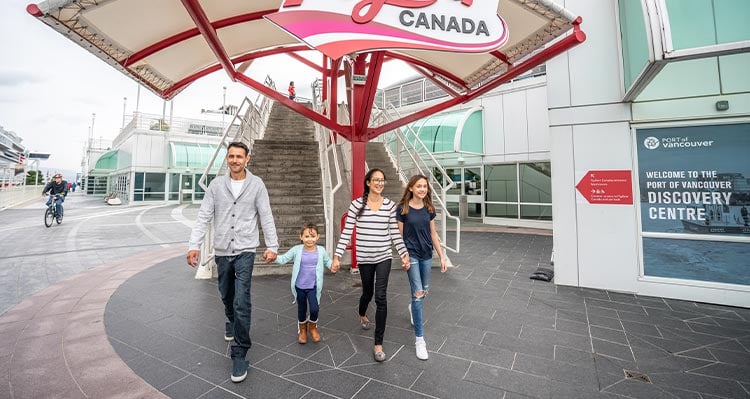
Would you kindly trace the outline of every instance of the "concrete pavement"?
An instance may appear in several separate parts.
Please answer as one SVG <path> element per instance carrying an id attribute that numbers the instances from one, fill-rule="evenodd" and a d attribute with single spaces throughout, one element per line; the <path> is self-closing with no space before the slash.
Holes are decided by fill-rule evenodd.
<path id="1" fill-rule="evenodd" d="M 228 381 L 230 364 L 223 336 L 223 312 L 214 280 L 196 280 L 183 259 L 189 224 L 197 207 L 153 206 L 112 208 L 80 196 L 69 199 L 64 224 L 44 229 L 41 208 L 0 211 L 0 236 L 6 258 L 0 259 L 0 305 L 0 398 L 81 397 L 263 398 L 267 397 L 342 398 L 392 397 L 399 398 L 750 398 L 750 310 L 562 286 L 527 279 L 536 266 L 548 264 L 552 241 L 550 236 L 488 232 L 463 232 L 461 254 L 450 256 L 456 267 L 446 274 L 434 273 L 431 291 L 425 303 L 425 333 L 431 358 L 425 362 L 416 360 L 407 310 L 409 286 L 404 272 L 394 269 L 390 277 L 388 326 L 384 344 L 389 360 L 382 364 L 372 361 L 372 333 L 359 330 L 355 311 L 358 295 L 357 278 L 346 273 L 327 275 L 321 307 L 322 343 L 296 344 L 296 305 L 292 304 L 287 276 L 266 276 L 253 278 L 253 345 L 248 380 L 237 385 Z M 43 250 L 63 247 L 62 255 Z"/>

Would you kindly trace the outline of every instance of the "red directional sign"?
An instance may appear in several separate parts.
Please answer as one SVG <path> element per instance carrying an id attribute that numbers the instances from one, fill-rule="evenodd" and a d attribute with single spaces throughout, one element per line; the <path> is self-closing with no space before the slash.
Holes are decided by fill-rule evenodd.
<path id="1" fill-rule="evenodd" d="M 577 190 L 583 195 L 590 204 L 625 204 L 632 205 L 633 201 L 632 188 L 632 172 L 629 170 L 603 170 L 593 171 L 587 171 L 585 176 L 580 180 L 576 186 Z"/>

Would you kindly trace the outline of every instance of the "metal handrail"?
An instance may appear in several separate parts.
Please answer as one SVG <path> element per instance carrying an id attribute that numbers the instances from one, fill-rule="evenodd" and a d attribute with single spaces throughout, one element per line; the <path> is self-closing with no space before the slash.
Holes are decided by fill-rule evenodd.
<path id="1" fill-rule="evenodd" d="M 319 160 L 321 167 L 321 177 L 323 184 L 324 211 L 326 235 L 326 251 L 333 254 L 334 238 L 334 227 L 335 193 L 343 186 L 343 181 L 338 159 L 336 138 L 332 131 L 319 124 L 315 123 L 315 136 L 319 146 Z M 321 113 L 325 110 L 329 110 L 330 102 L 329 98 L 323 104 L 318 97 L 314 81 L 313 86 L 313 99 L 312 103 L 315 111 Z M 331 171 L 329 165 L 333 161 L 337 185 L 333 186 Z"/>
<path id="2" fill-rule="evenodd" d="M 456 184 L 418 136 L 416 132 L 408 125 L 392 131 L 393 136 L 397 142 L 397 154 L 393 153 L 384 135 L 384 145 L 391 158 L 396 160 L 396 167 L 400 176 L 407 182 L 412 172 L 407 171 L 401 164 L 401 148 L 405 152 L 414 167 L 423 175 L 428 177 L 432 186 L 439 189 L 440 195 L 434 197 L 441 210 L 441 239 L 443 247 L 456 253 L 460 252 L 460 219 L 450 214 L 447 208 L 447 192 L 456 186 Z M 381 118 L 389 122 L 402 117 L 394 106 L 389 104 L 386 111 L 375 106 L 377 113 L 373 116 L 374 122 Z M 453 219 L 456 223 L 456 240 L 455 249 L 447 246 L 447 218 Z M 450 184 L 444 185 L 438 180 L 432 172 L 432 168 L 437 169 L 443 178 L 442 180 Z M 432 163 L 431 167 L 420 154 L 426 155 Z M 390 112 L 396 113 L 397 118 L 393 118 Z M 402 129 L 407 130 L 406 135 Z"/>

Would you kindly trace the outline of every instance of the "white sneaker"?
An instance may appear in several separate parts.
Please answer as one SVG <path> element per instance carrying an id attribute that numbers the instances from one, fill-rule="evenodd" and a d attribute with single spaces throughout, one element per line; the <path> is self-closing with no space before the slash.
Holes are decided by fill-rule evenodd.
<path id="1" fill-rule="evenodd" d="M 414 324 L 413 317 L 411 309 L 412 309 L 411 303 L 409 303 L 408 307 L 408 311 L 410 318 L 410 322 L 413 327 Z"/>
<path id="2" fill-rule="evenodd" d="M 416 353 L 417 358 L 421 360 L 427 360 L 428 358 L 428 352 L 426 348 L 426 343 L 423 339 L 422 341 L 418 342 L 415 343 Z"/>

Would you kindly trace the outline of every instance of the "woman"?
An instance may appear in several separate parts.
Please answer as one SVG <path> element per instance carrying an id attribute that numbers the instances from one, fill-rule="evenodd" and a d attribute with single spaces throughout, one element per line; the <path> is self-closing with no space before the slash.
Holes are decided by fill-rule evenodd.
<path id="1" fill-rule="evenodd" d="M 411 302 L 409 306 L 410 315 L 416 339 L 415 346 L 417 359 L 428 360 L 428 354 L 423 334 L 422 317 L 422 304 L 429 290 L 430 272 L 433 248 L 437 251 L 441 266 L 441 272 L 446 272 L 447 268 L 446 261 L 440 243 L 434 220 L 435 216 L 435 208 L 432 202 L 432 192 L 426 176 L 416 175 L 410 178 L 396 212 L 399 230 L 403 238 L 410 257 L 410 264 L 407 270 L 411 289 Z"/>
<path id="2" fill-rule="evenodd" d="M 365 176 L 363 196 L 352 201 L 348 210 L 345 225 L 338 242 L 331 270 L 335 273 L 339 268 L 340 258 L 351 238 L 353 228 L 357 228 L 356 255 L 363 290 L 360 298 L 358 312 L 362 328 L 366 330 L 370 328 L 370 322 L 366 314 L 367 308 L 375 294 L 376 307 L 373 356 L 376 361 L 382 362 L 387 359 L 382 347 L 387 315 L 387 288 L 392 259 L 391 243 L 393 243 L 402 259 L 402 266 L 405 270 L 409 264 L 409 257 L 396 223 L 396 203 L 381 195 L 386 181 L 383 171 L 375 168 L 370 170 Z"/>

